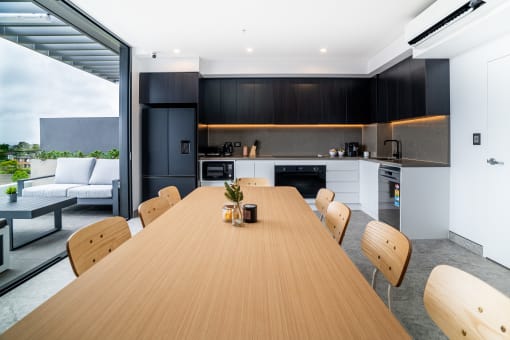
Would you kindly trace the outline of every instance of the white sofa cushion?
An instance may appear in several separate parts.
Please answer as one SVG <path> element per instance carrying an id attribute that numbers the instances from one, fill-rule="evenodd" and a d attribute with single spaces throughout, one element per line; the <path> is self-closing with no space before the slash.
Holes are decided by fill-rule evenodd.
<path id="1" fill-rule="evenodd" d="M 119 159 L 96 159 L 95 165 L 93 169 L 92 174 L 88 183 L 94 185 L 111 185 L 113 180 L 119 179 Z"/>
<path id="2" fill-rule="evenodd" d="M 47 185 L 34 186 L 23 189 L 22 194 L 23 197 L 67 197 L 68 189 L 80 186 L 77 184 L 45 184 Z"/>
<path id="3" fill-rule="evenodd" d="M 55 176 L 55 184 L 88 184 L 93 167 L 95 162 L 95 158 L 58 158 Z"/>
<path id="4" fill-rule="evenodd" d="M 68 197 L 87 198 L 112 198 L 112 184 L 108 185 L 89 185 L 74 187 L 68 191 Z"/>

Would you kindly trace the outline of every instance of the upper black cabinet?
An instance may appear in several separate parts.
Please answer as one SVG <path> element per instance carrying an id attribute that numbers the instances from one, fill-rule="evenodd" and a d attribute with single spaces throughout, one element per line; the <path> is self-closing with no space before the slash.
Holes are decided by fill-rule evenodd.
<path id="1" fill-rule="evenodd" d="M 379 75 L 377 79 L 377 105 L 376 122 L 385 122 L 408 118 L 412 118 L 430 115 L 450 115 L 449 78 L 449 61 L 445 59 L 414 59 L 408 58 Z"/>
<path id="2" fill-rule="evenodd" d="M 369 121 L 370 103 L 367 97 L 370 93 L 370 79 L 357 78 L 267 78 L 216 79 L 201 79 L 201 91 L 200 119 L 201 123 L 216 124 L 240 123 L 245 124 L 308 124 L 361 123 Z"/>
<path id="3" fill-rule="evenodd" d="M 179 72 L 177 73 L 140 73 L 139 85 L 140 89 L 139 103 L 144 104 L 189 104 L 198 102 L 198 84 L 199 74 L 195 72 Z"/>

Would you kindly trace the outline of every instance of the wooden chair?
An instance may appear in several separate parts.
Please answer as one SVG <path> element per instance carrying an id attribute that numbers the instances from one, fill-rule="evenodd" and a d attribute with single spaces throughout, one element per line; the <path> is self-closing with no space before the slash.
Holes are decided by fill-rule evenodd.
<path id="1" fill-rule="evenodd" d="M 155 197 L 153 198 L 141 203 L 138 207 L 138 213 L 140 217 L 142 224 L 144 228 L 146 227 L 154 220 L 170 208 L 170 205 L 166 199 L 161 197 Z"/>
<path id="2" fill-rule="evenodd" d="M 332 233 L 334 239 L 341 245 L 348 224 L 351 216 L 351 209 L 344 204 L 340 202 L 334 201 L 329 204 L 325 217 L 325 221 L 326 225 Z"/>
<path id="3" fill-rule="evenodd" d="M 261 186 L 266 187 L 270 186 L 269 182 L 267 178 L 238 178 L 238 184 L 241 186 Z"/>
<path id="4" fill-rule="evenodd" d="M 381 271 L 389 283 L 387 292 L 388 296 L 388 307 L 391 312 L 391 286 L 399 287 L 403 280 L 410 258 L 412 250 L 412 245 L 409 239 L 402 233 L 388 224 L 378 221 L 370 221 L 367 226 L 361 240 L 361 247 L 364 254 L 375 267 L 372 276 L 372 286 L 375 290 L 375 284 L 377 272 Z"/>
<path id="5" fill-rule="evenodd" d="M 424 293 L 424 305 L 430 317 L 447 336 L 452 339 L 510 339 L 510 298 L 481 280 L 457 268 L 445 265 L 438 265 L 432 271 L 427 282 Z"/>
<path id="6" fill-rule="evenodd" d="M 76 276 L 79 276 L 126 241 L 131 238 L 131 233 L 128 225 L 126 221 L 123 217 L 111 217 L 92 224 L 80 229 L 71 235 L 67 241 L 67 250 L 72 268 Z"/>
<path id="7" fill-rule="evenodd" d="M 323 188 L 318 191 L 315 201 L 315 205 L 320 214 L 320 220 L 322 221 L 327 211 L 327 209 L 330 203 L 334 200 L 335 194 L 335 193 L 328 189 L 324 188 Z"/>
<path id="8" fill-rule="evenodd" d="M 159 189 L 158 196 L 166 199 L 171 207 L 177 203 L 181 200 L 181 197 L 178 188 L 174 186 L 168 186 L 164 188 L 160 190 Z"/>

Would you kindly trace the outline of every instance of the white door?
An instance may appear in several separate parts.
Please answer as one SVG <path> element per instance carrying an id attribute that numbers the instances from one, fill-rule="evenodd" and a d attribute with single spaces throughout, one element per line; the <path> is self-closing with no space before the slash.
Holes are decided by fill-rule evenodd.
<path id="1" fill-rule="evenodd" d="M 487 180 L 488 187 L 486 191 L 487 207 L 487 224 L 479 227 L 485 229 L 486 242 L 483 255 L 505 266 L 510 268 L 510 56 L 506 56 L 488 63 L 488 112 L 487 177 L 479 180 Z"/>

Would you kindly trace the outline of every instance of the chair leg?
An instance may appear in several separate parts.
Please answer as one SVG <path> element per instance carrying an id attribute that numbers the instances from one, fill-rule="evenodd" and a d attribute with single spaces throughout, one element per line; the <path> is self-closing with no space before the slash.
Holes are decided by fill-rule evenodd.
<path id="1" fill-rule="evenodd" d="M 388 307 L 391 313 L 391 286 L 392 285 L 388 284 L 387 294 L 388 302 Z"/>
<path id="2" fill-rule="evenodd" d="M 376 276 L 378 272 L 377 268 L 374 268 L 374 270 L 372 274 L 372 280 L 371 285 L 374 290 L 375 290 Z"/>
<path id="3" fill-rule="evenodd" d="M 320 221 L 323 222 L 324 216 L 321 214 L 319 217 Z"/>

